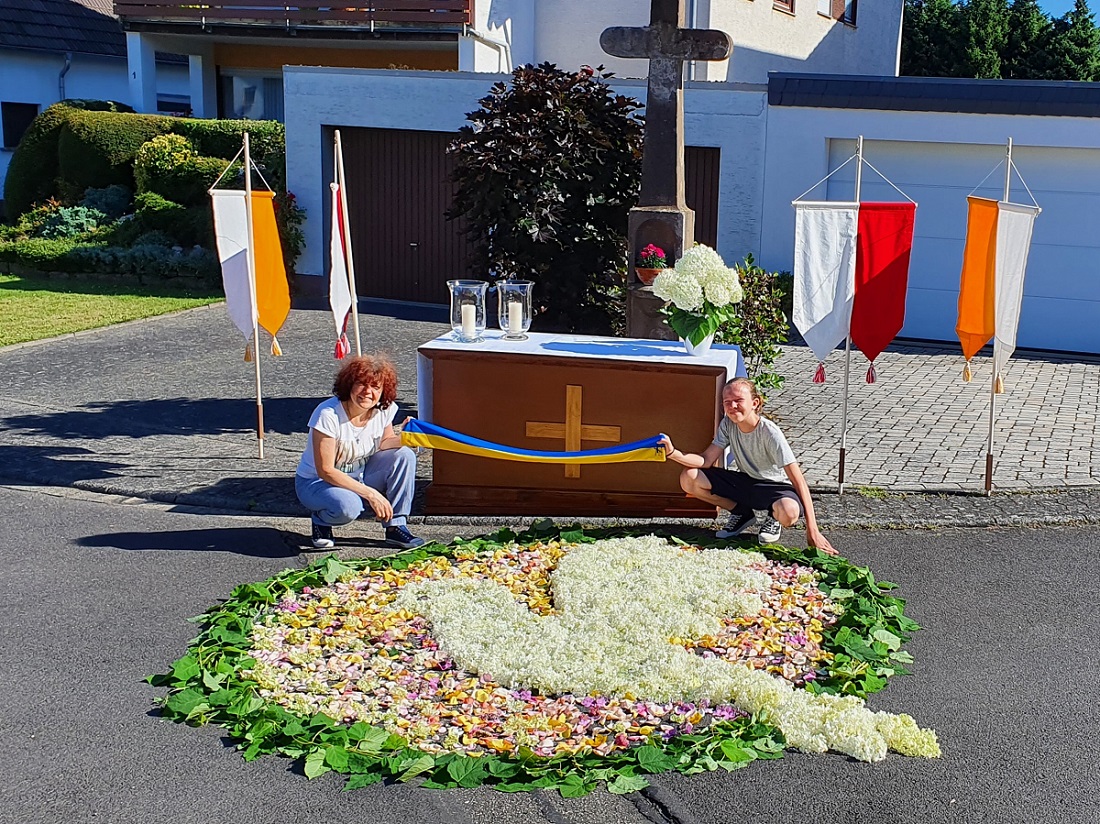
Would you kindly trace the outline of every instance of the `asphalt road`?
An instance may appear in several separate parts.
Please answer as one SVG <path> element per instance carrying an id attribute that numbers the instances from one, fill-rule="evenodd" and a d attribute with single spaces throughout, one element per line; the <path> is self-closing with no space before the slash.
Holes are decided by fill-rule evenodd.
<path id="1" fill-rule="evenodd" d="M 802 822 L 1100 822 L 1100 700 L 1100 617 L 1097 610 L 1100 546 L 1095 529 L 863 531 L 829 533 L 843 553 L 900 585 L 911 616 L 925 627 L 907 647 L 917 659 L 912 677 L 897 679 L 871 702 L 873 708 L 907 712 L 938 731 L 944 754 L 938 761 L 891 756 L 875 766 L 836 755 L 808 756 L 795 753 L 730 774 L 658 777 L 644 794 L 615 798 L 602 790 L 584 799 L 564 800 L 552 794 L 505 795 L 484 789 L 440 792 L 399 785 L 342 793 L 342 780 L 330 774 L 311 782 L 278 757 L 246 764 L 216 729 L 195 729 L 157 719 L 152 700 L 160 692 L 141 681 L 181 655 L 194 628 L 185 621 L 228 594 L 234 585 L 298 565 L 299 523 L 268 518 L 206 514 L 58 489 L 0 487 L 3 633 L 0 649 L 0 822 L 11 822 L 292 822 L 487 822 L 569 824 L 653 821 L 767 823 Z"/>

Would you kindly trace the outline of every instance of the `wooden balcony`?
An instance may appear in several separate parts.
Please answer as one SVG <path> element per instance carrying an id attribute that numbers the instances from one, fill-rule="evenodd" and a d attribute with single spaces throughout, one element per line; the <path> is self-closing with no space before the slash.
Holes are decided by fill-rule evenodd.
<path id="1" fill-rule="evenodd" d="M 333 0 L 302 0 L 292 5 L 275 5 L 269 0 L 235 0 L 226 3 L 198 4 L 166 0 L 128 0 L 114 3 L 115 13 L 127 27 L 131 24 L 192 24 L 203 27 L 250 24 L 263 27 L 315 27 L 361 29 L 373 29 L 377 26 L 422 30 L 444 29 L 452 30 L 472 23 L 472 0 L 380 0 L 356 6 L 341 7 L 333 5 Z"/>

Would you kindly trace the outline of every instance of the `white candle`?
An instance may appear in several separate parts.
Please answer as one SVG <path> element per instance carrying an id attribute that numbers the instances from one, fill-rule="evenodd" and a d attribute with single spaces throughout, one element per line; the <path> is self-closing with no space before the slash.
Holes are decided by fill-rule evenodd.
<path id="1" fill-rule="evenodd" d="M 523 306 L 521 302 L 516 301 L 508 302 L 508 309 L 507 328 L 510 335 L 517 336 L 523 334 Z"/>
<path id="2" fill-rule="evenodd" d="M 474 304 L 466 303 L 461 305 L 461 327 L 463 339 L 472 340 L 477 337 L 476 322 L 476 307 Z"/>

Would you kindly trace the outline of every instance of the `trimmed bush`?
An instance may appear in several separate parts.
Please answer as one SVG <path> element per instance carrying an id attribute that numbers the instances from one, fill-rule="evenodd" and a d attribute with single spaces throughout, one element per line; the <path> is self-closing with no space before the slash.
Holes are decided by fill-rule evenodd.
<path id="1" fill-rule="evenodd" d="M 59 191 L 62 197 L 72 198 L 75 189 L 77 200 L 88 187 L 105 187 L 116 183 L 134 188 L 134 160 L 143 145 L 155 137 L 169 131 L 172 125 L 172 118 L 155 115 L 139 115 L 109 112 L 90 112 L 75 110 L 69 112 L 58 139 L 59 165 Z"/>
<path id="2" fill-rule="evenodd" d="M 4 185 L 4 204 L 7 217 L 12 222 L 32 208 L 33 204 L 45 201 L 56 193 L 56 179 L 58 175 L 58 137 L 65 123 L 69 110 L 62 104 L 54 104 L 38 115 L 24 134 L 10 161 Z"/>
<path id="3" fill-rule="evenodd" d="M 242 147 L 244 131 L 248 131 L 250 138 L 250 153 L 253 161 L 263 168 L 266 177 L 269 168 L 279 181 L 268 179 L 273 187 L 280 188 L 277 184 L 285 179 L 285 128 L 283 124 L 273 121 L 178 119 L 173 125 L 172 131 L 189 139 L 198 155 L 232 159 Z"/>
<path id="4" fill-rule="evenodd" d="M 81 206 L 61 207 L 48 216 L 39 232 L 40 237 L 53 239 L 62 238 L 75 238 L 90 232 L 108 220 L 107 215 L 100 211 Z"/>
<path id="5" fill-rule="evenodd" d="M 117 219 L 127 212 L 133 200 L 131 189 L 118 184 L 103 188 L 90 188 L 86 190 L 80 205 L 102 212 L 112 219 Z"/>
<path id="6" fill-rule="evenodd" d="M 153 192 L 177 203 L 191 206 L 208 204 L 208 190 L 227 168 L 226 159 L 198 156 L 188 138 L 175 134 L 164 134 L 153 139 L 141 147 L 134 161 L 134 173 L 139 193 Z M 236 163 L 225 176 L 231 180 L 244 168 Z"/>
<path id="7" fill-rule="evenodd" d="M 59 271 L 70 272 L 76 270 L 68 268 L 73 263 L 66 259 L 76 244 L 72 239 L 66 238 L 53 239 L 43 238 L 27 238 L 0 245 L 0 260 L 24 265 L 44 271 Z"/>

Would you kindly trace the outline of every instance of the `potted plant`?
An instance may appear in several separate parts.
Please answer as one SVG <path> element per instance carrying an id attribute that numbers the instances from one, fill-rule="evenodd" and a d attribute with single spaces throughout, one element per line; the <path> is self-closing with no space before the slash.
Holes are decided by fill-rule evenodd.
<path id="1" fill-rule="evenodd" d="M 664 250 L 651 243 L 641 250 L 638 263 L 635 267 L 636 274 L 641 282 L 647 285 L 652 284 L 659 273 L 667 267 L 667 258 Z"/>
<path id="2" fill-rule="evenodd" d="M 720 254 L 701 243 L 686 252 L 673 268 L 666 269 L 657 276 L 653 284 L 654 295 L 668 302 L 662 311 L 670 328 L 678 334 L 690 354 L 705 354 L 709 349 L 718 328 L 735 317 L 734 305 L 743 299 L 743 290 L 736 270 L 726 266 Z"/>

